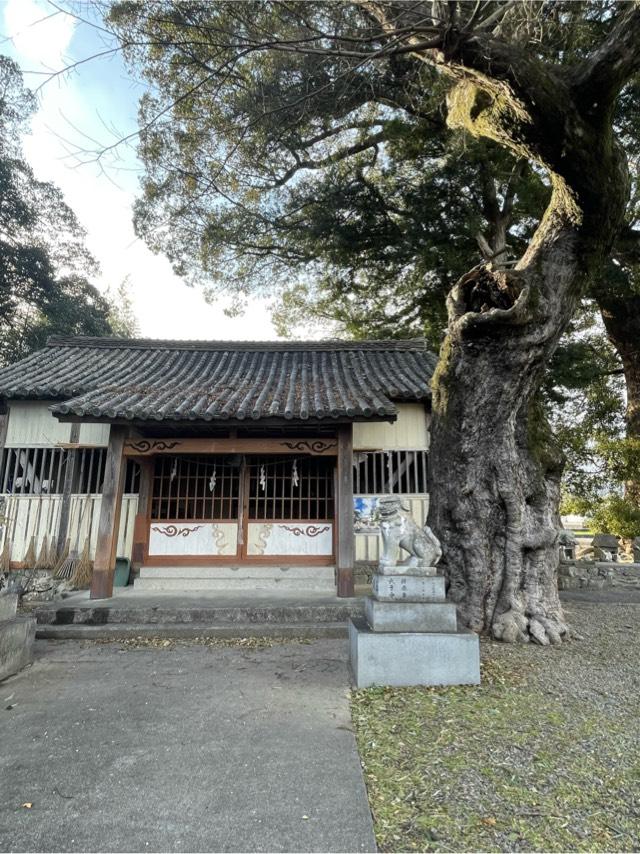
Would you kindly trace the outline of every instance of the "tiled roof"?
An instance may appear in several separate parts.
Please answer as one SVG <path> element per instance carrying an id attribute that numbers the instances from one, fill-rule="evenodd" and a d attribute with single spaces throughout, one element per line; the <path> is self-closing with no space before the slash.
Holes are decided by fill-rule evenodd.
<path id="1" fill-rule="evenodd" d="M 0 395 L 6 398 L 45 398 L 59 401 L 51 407 L 54 414 L 107 419 L 191 421 L 354 418 L 395 417 L 394 401 L 421 401 L 430 397 L 429 382 L 437 360 L 422 339 L 381 341 L 237 342 L 175 341 L 105 338 L 56 338 L 49 339 L 47 347 L 0 371 Z"/>

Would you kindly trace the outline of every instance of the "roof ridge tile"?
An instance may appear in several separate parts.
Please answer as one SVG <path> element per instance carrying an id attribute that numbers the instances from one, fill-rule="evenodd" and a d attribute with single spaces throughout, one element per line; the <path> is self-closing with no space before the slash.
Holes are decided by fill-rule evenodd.
<path id="1" fill-rule="evenodd" d="M 325 351 L 412 350 L 427 351 L 427 339 L 419 337 L 407 339 L 362 339 L 274 340 L 269 341 L 259 340 L 194 340 L 74 336 L 59 336 L 48 336 L 46 347 L 64 347 L 110 349 L 189 350 L 218 351 L 256 351 L 275 352 L 298 351 Z"/>

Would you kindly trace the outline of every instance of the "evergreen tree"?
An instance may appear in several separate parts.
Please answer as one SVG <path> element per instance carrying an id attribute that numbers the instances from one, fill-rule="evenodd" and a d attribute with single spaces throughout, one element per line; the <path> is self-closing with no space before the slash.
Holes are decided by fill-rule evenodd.
<path id="1" fill-rule="evenodd" d="M 18 66 L 6 56 L 0 56 L 0 364 L 14 361 L 43 346 L 49 334 L 109 335 L 112 331 L 109 303 L 89 281 L 97 271 L 97 265 L 85 246 L 85 233 L 57 187 L 47 182 L 38 181 L 22 155 L 21 138 L 35 106 L 34 97 L 24 86 Z"/>
<path id="2" fill-rule="evenodd" d="M 621 234 L 630 185 L 617 114 L 640 64 L 640 11 L 635 4 L 585 3 L 363 3 L 157 3 L 144 8 L 129 2 L 115 4 L 111 16 L 130 60 L 140 66 L 155 88 L 141 103 L 141 152 L 146 168 L 144 193 L 136 212 L 137 231 L 155 248 L 166 251 L 179 274 L 199 270 L 243 296 L 269 289 L 297 268 L 307 280 L 344 277 L 343 303 L 362 286 L 364 268 L 387 285 L 402 272 L 407 319 L 421 310 L 412 293 L 447 288 L 447 332 L 434 382 L 431 522 L 443 542 L 451 593 L 468 625 L 505 640 L 528 639 L 555 643 L 567 634 L 555 587 L 557 515 L 562 460 L 539 406 L 544 376 L 560 338 Z M 449 281 L 427 282 L 421 235 L 467 204 L 467 186 L 478 188 L 484 204 L 484 168 L 455 195 L 447 185 L 416 201 L 417 221 L 395 200 L 409 195 L 422 174 L 399 167 L 393 146 L 407 145 L 406 123 L 416 127 L 417 161 L 437 173 L 452 155 L 441 139 L 443 122 L 459 135 L 459 161 L 467 163 L 469 138 L 482 141 L 479 158 L 503 157 L 510 167 L 501 176 L 487 231 L 474 238 L 486 260 L 460 276 L 446 258 L 446 241 L 433 241 Z M 515 181 L 543 175 L 549 187 L 543 216 L 519 224 L 506 204 Z M 360 221 L 348 213 L 331 185 L 350 187 L 344 175 L 360 175 L 347 204 L 358 196 Z M 395 168 L 390 205 L 376 203 L 376 189 Z M 371 309 L 383 315 L 394 292 L 380 289 Z M 433 337 L 438 327 L 437 310 L 428 307 L 424 324 Z M 412 257 L 394 251 L 406 233 Z M 354 237 L 356 246 L 351 264 L 342 263 Z M 337 239 L 317 252 L 327 231 Z M 517 244 L 510 259 L 505 243 Z"/>

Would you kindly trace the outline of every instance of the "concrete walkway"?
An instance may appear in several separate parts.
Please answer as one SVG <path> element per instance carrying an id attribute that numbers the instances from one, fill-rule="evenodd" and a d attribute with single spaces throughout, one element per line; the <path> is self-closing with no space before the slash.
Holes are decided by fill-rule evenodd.
<path id="1" fill-rule="evenodd" d="M 375 851 L 371 818 L 350 720 L 345 642 L 322 639 L 308 644 L 289 643 L 264 649 L 179 644 L 165 648 L 125 648 L 120 644 L 37 641 L 35 665 L 0 684 L 0 847 L 1 851 Z"/>

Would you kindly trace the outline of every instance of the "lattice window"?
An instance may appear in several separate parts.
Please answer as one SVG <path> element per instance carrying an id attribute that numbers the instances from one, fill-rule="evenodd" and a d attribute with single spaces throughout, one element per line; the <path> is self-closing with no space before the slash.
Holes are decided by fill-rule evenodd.
<path id="1" fill-rule="evenodd" d="M 366 495 L 385 494 L 424 494 L 428 492 L 427 481 L 427 452 L 423 450 L 388 450 L 390 451 L 354 452 L 354 475 L 353 484 L 354 494 Z"/>
<path id="2" fill-rule="evenodd" d="M 0 466 L 0 484 L 2 493 L 25 494 L 62 494 L 67 468 L 71 458 L 71 454 L 75 454 L 74 476 L 71 485 L 71 493 L 76 494 L 101 494 L 106 461 L 106 448 L 27 448 L 5 448 L 2 455 L 2 462 Z M 139 466 L 129 459 L 126 470 L 124 489 L 124 493 L 137 493 L 139 486 Z"/>
<path id="3" fill-rule="evenodd" d="M 101 492 L 106 462 L 106 448 L 81 448 L 77 452 L 73 492 L 84 494 L 95 494 Z"/>
<path id="4" fill-rule="evenodd" d="M 76 451 L 77 455 L 75 468 L 73 492 L 83 494 L 101 494 L 106 464 L 107 448 L 101 447 L 99 448 L 80 448 Z M 139 490 L 139 482 L 140 470 L 138 464 L 132 460 L 126 460 L 125 481 L 123 489 L 124 494 L 137 494 Z"/>
<path id="5" fill-rule="evenodd" d="M 156 459 L 154 477 L 151 516 L 155 520 L 237 520 L 239 508 L 241 457 L 216 455 L 193 458 L 162 456 Z"/>
<path id="6" fill-rule="evenodd" d="M 334 493 L 333 461 L 318 457 L 295 459 L 273 460 L 268 457 L 260 458 L 251 456 L 247 458 L 249 469 L 249 520 L 331 520 L 334 514 Z"/>
<path id="7" fill-rule="evenodd" d="M 5 448 L 2 455 L 2 464 L 0 468 L 1 493 L 24 494 L 56 494 L 62 492 L 67 458 L 67 450 L 60 448 Z"/>

